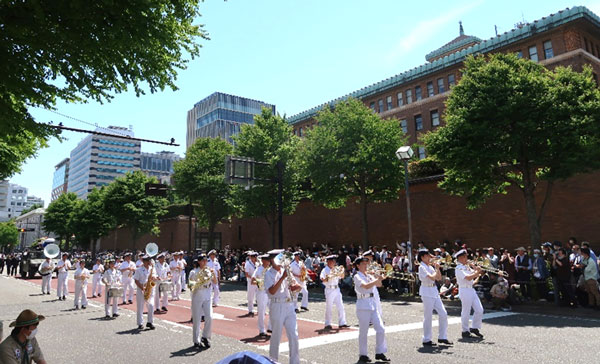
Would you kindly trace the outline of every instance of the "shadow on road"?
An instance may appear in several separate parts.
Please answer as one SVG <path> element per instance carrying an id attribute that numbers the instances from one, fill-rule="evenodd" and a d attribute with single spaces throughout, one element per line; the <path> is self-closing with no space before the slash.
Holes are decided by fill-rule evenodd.
<path id="1" fill-rule="evenodd" d="M 192 346 L 187 348 L 179 350 L 180 351 L 171 352 L 171 354 L 170 358 L 177 357 L 189 357 L 194 356 L 199 353 L 207 349 L 207 348 L 203 347 L 199 348 Z"/>
<path id="2" fill-rule="evenodd" d="M 269 341 L 270 337 L 270 336 L 265 337 L 257 335 L 257 336 L 249 338 L 244 338 L 240 340 L 242 342 L 247 344 L 250 343 L 266 343 Z"/>
<path id="3" fill-rule="evenodd" d="M 448 354 L 452 354 L 452 352 L 447 350 L 451 348 L 451 346 L 445 345 L 438 345 L 436 346 L 423 346 L 418 348 L 417 350 L 419 353 L 428 354 L 443 354 L 441 353 Z"/>
<path id="4" fill-rule="evenodd" d="M 116 332 L 116 334 L 121 335 L 137 335 L 141 334 L 142 331 L 145 331 L 137 328 L 132 329 L 123 331 Z"/>

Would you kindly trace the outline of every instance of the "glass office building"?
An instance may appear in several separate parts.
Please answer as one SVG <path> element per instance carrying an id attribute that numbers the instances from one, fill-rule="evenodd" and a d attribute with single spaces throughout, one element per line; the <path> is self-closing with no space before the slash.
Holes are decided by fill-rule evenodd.
<path id="1" fill-rule="evenodd" d="M 111 126 L 107 128 L 96 129 L 104 133 L 113 133 L 122 137 L 115 137 L 103 135 L 90 135 L 83 139 L 71 153 L 67 186 L 67 191 L 76 193 L 79 198 L 86 198 L 93 188 L 107 185 L 116 178 L 123 176 L 128 172 L 140 169 L 140 141 L 128 141 L 125 137 L 134 137 L 133 133 L 130 129 L 119 127 Z"/>
<path id="2" fill-rule="evenodd" d="M 182 158 L 173 152 L 165 151 L 154 153 L 141 153 L 141 161 L 140 168 L 143 173 L 150 177 L 155 177 L 162 183 L 171 184 L 171 178 L 174 172 L 173 168 L 174 162 L 181 160 Z"/>
<path id="3" fill-rule="evenodd" d="M 275 106 L 264 102 L 218 92 L 216 92 L 195 104 L 193 109 L 189 110 L 187 116 L 187 131 L 186 144 L 188 149 L 193 144 L 196 139 L 202 137 L 223 138 L 231 143 L 233 136 L 239 133 L 242 124 L 253 124 L 253 120 L 254 116 L 261 113 L 263 107 L 270 109 L 275 113 Z"/>
<path id="4" fill-rule="evenodd" d="M 52 189 L 51 194 L 51 202 L 57 199 L 61 195 L 67 192 L 69 166 L 70 158 L 66 158 L 56 165 L 53 177 Z"/>

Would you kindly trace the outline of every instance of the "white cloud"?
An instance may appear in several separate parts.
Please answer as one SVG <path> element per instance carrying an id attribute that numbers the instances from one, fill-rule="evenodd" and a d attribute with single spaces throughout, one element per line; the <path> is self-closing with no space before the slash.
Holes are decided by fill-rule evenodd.
<path id="1" fill-rule="evenodd" d="M 459 19 L 462 15 L 483 4 L 484 0 L 478 0 L 460 7 L 455 8 L 435 18 L 419 22 L 414 26 L 409 34 L 401 39 L 390 51 L 384 58 L 389 63 L 394 63 L 404 55 L 412 50 L 417 45 L 430 39 L 435 35 L 448 23 Z"/>

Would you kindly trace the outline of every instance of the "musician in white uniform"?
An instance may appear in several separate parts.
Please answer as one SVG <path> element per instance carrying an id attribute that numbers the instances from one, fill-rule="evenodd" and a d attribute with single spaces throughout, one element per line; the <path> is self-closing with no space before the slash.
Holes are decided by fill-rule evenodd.
<path id="1" fill-rule="evenodd" d="M 112 305 L 112 317 L 118 317 L 118 297 L 114 296 L 112 298 L 109 294 L 110 286 L 116 286 L 120 284 L 119 271 L 115 267 L 115 261 L 110 259 L 109 264 L 109 268 L 104 272 L 102 277 L 102 281 L 105 285 L 105 318 L 111 318 L 109 309 Z"/>
<path id="2" fill-rule="evenodd" d="M 79 309 L 80 299 L 81 301 L 81 308 L 86 309 L 88 303 L 87 296 L 87 288 L 88 282 L 90 275 L 89 270 L 85 266 L 85 260 L 82 259 L 76 264 L 77 268 L 74 274 L 75 284 L 74 305 L 75 309 Z"/>
<path id="3" fill-rule="evenodd" d="M 422 300 L 424 309 L 424 317 L 423 328 L 424 332 L 422 342 L 423 346 L 435 346 L 436 344 L 432 342 L 432 322 L 433 310 L 436 311 L 439 317 L 439 329 L 438 342 L 447 345 L 452 345 L 447 336 L 448 320 L 446 310 L 441 300 L 435 281 L 442 279 L 439 263 L 430 264 L 431 255 L 426 248 L 418 252 L 417 260 L 420 262 L 418 270 L 419 279 L 421 283 L 419 290 L 419 294 Z"/>
<path id="4" fill-rule="evenodd" d="M 57 295 L 59 300 L 66 300 L 66 296 L 68 296 L 68 287 L 67 282 L 68 276 L 68 272 L 71 268 L 71 263 L 68 259 L 68 253 L 63 253 L 62 258 L 58 263 L 56 268 L 58 271 L 58 276 Z"/>
<path id="5" fill-rule="evenodd" d="M 44 262 L 39 266 L 39 271 L 42 276 L 42 294 L 50 294 L 51 287 L 52 273 L 55 269 L 55 264 L 50 258 L 46 258 Z"/>
<path id="6" fill-rule="evenodd" d="M 189 283 L 190 293 L 192 297 L 191 304 L 193 327 L 193 342 L 195 347 L 201 348 L 201 343 L 206 348 L 210 347 L 212 320 L 212 308 L 211 301 L 212 285 L 217 283 L 216 276 L 212 270 L 207 267 L 207 259 L 206 255 L 202 254 L 197 258 L 198 267 L 189 272 Z M 202 284 L 196 285 L 197 280 L 210 276 L 209 280 Z M 201 333 L 200 329 L 202 318 L 204 318 L 204 326 Z M 208 269 L 209 273 L 207 275 L 204 269 Z"/>
<path id="7" fill-rule="evenodd" d="M 336 266 L 336 261 L 337 255 L 330 255 L 326 257 L 327 266 L 322 269 L 320 274 L 320 278 L 325 287 L 326 308 L 325 315 L 325 329 L 328 330 L 332 329 L 331 320 L 333 305 L 337 306 L 338 316 L 338 324 L 339 328 L 347 328 L 345 313 L 341 292 L 338 285 L 339 281 L 345 277 L 345 270 L 342 270 L 341 276 L 336 276 L 332 275 L 332 271 Z"/>
<path id="8" fill-rule="evenodd" d="M 284 326 L 288 338 L 289 350 L 290 364 L 299 364 L 299 342 L 295 306 L 292 293 L 301 290 L 301 286 L 297 284 L 293 277 L 289 277 L 285 268 L 276 264 L 275 257 L 284 250 L 276 249 L 269 252 L 271 260 L 271 266 L 265 275 L 264 286 L 270 300 L 269 310 L 269 314 L 272 330 L 272 335 L 270 339 L 270 344 L 269 357 L 278 363 L 279 349 L 282 333 Z"/>
<path id="9" fill-rule="evenodd" d="M 144 296 L 144 292 L 147 284 L 150 284 L 150 280 L 156 280 L 156 272 L 151 264 L 151 257 L 145 254 L 142 259 L 143 265 L 135 271 L 133 278 L 137 287 L 136 298 L 136 308 L 138 329 L 141 330 L 144 328 L 143 323 L 143 318 L 144 304 L 146 305 L 147 311 L 147 322 L 146 327 L 152 330 L 156 329 L 153 324 L 154 302 L 154 289 L 151 290 L 150 297 L 146 300 Z"/>
<path id="10" fill-rule="evenodd" d="M 182 272 L 180 263 L 179 262 L 180 252 L 173 253 L 173 258 L 169 265 L 172 278 L 173 285 L 172 296 L 172 300 L 179 300 L 181 292 L 182 287 L 181 286 L 181 276 Z"/>
<path id="11" fill-rule="evenodd" d="M 461 314 L 462 338 L 468 338 L 474 335 L 480 338 L 484 338 L 480 331 L 482 325 L 483 311 L 483 307 L 473 285 L 483 273 L 480 267 L 476 266 L 473 269 L 468 263 L 467 251 L 463 249 L 454 254 L 458 262 L 455 271 L 458 287 L 459 285 L 459 297 L 461 301 L 462 309 Z M 471 327 L 469 329 L 469 323 L 471 308 L 474 312 Z"/>
<path id="12" fill-rule="evenodd" d="M 142 258 L 144 255 L 145 254 L 140 252 L 138 255 L 137 259 L 135 263 L 135 267 L 136 269 L 142 266 L 143 265 L 143 261 Z"/>
<path id="13" fill-rule="evenodd" d="M 267 337 L 270 336 L 266 333 L 264 321 L 269 300 L 267 293 L 264 286 L 264 281 L 266 273 L 269 268 L 270 262 L 269 254 L 264 254 L 258 257 L 261 261 L 262 264 L 254 271 L 250 280 L 252 285 L 256 288 L 257 307 L 259 336 L 262 337 Z M 271 330 L 270 321 L 268 325 L 268 330 Z"/>
<path id="14" fill-rule="evenodd" d="M 121 274 L 121 281 L 123 288 L 123 304 L 133 304 L 134 286 L 134 282 L 132 276 L 136 270 L 135 263 L 131 261 L 132 253 L 125 253 L 123 261 L 119 267 Z"/>
<path id="15" fill-rule="evenodd" d="M 155 265 L 156 272 L 157 276 L 157 283 L 155 287 L 156 290 L 155 295 L 155 308 L 158 313 L 161 308 L 166 312 L 168 311 L 168 291 L 160 292 L 160 284 L 168 282 L 171 276 L 169 265 L 165 261 L 166 253 L 162 253 L 157 256 L 158 261 Z"/>
<path id="16" fill-rule="evenodd" d="M 302 300 L 300 305 L 300 309 L 304 311 L 309 311 L 308 307 L 308 295 L 306 278 L 307 276 L 306 268 L 303 262 L 300 261 L 301 256 L 301 252 L 293 252 L 294 261 L 290 264 L 291 271 L 296 281 L 301 287 Z M 295 309 L 296 313 L 299 313 L 298 306 L 298 302 L 295 302 Z M 304 278 L 302 275 L 304 269 Z"/>
<path id="17" fill-rule="evenodd" d="M 376 345 L 375 350 L 376 354 L 375 359 L 379 361 L 389 362 L 390 360 L 384 355 L 387 351 L 387 344 L 385 338 L 385 330 L 382 318 L 377 308 L 375 296 L 376 287 L 382 285 L 382 276 L 372 276 L 366 273 L 368 262 L 368 258 L 360 257 L 355 260 L 358 271 L 353 278 L 355 291 L 357 296 L 356 305 L 356 312 L 359 322 L 359 362 L 370 362 L 371 360 L 368 356 L 368 336 L 369 324 L 373 323 L 374 329 L 376 333 Z"/>
<path id="18" fill-rule="evenodd" d="M 92 271 L 93 276 L 92 281 L 92 297 L 101 297 L 101 293 L 102 289 L 100 282 L 101 282 L 102 275 L 104 272 L 104 266 L 100 258 L 96 258 L 96 264 L 93 266 Z"/>
<path id="19" fill-rule="evenodd" d="M 247 299 L 248 315 L 253 317 L 254 315 L 253 308 L 254 310 L 254 303 L 256 295 L 257 289 L 256 284 L 252 284 L 252 277 L 256 269 L 257 261 L 257 253 L 253 251 L 248 251 L 248 258 L 245 263 L 244 267 L 244 271 L 247 283 Z"/>
<path id="20" fill-rule="evenodd" d="M 383 315 L 382 310 L 380 296 L 377 288 L 375 288 L 373 294 L 374 292 L 374 299 L 376 304 L 376 308 L 383 320 Z M 368 264 L 371 264 L 374 260 L 374 254 L 371 250 L 367 250 L 369 251 L 364 252 L 362 256 L 367 258 L 368 260 Z"/>
<path id="21" fill-rule="evenodd" d="M 185 292 L 186 282 L 186 271 L 187 263 L 184 256 L 183 251 L 182 254 L 180 257 L 179 263 L 182 270 L 181 271 L 181 292 Z"/>
<path id="22" fill-rule="evenodd" d="M 221 278 L 220 273 L 221 267 L 219 262 L 217 258 L 217 252 L 213 248 L 208 254 L 208 259 L 207 266 L 214 271 L 215 276 L 216 274 L 217 283 L 213 284 L 213 307 L 216 307 L 218 305 L 220 293 L 220 288 L 219 283 Z"/>

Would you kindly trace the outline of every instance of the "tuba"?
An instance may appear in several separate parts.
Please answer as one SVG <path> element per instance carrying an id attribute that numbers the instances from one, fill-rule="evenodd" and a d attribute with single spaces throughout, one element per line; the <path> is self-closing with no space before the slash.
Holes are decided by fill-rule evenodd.
<path id="1" fill-rule="evenodd" d="M 144 296 L 145 302 L 149 300 L 152 294 L 154 288 L 156 284 L 152 276 L 153 274 L 154 267 L 152 264 L 150 268 L 150 273 L 148 277 L 148 280 L 144 288 Z M 146 254 L 151 257 L 155 256 L 158 252 L 159 249 L 156 243 L 151 242 L 146 245 L 145 250 Z"/>
<path id="2" fill-rule="evenodd" d="M 60 249 L 58 245 L 53 243 L 46 245 L 43 252 L 45 257 L 48 258 L 52 259 L 57 257 L 60 253 Z"/>
<path id="3" fill-rule="evenodd" d="M 274 263 L 283 267 L 287 274 L 286 279 L 288 284 L 288 288 L 290 295 L 292 301 L 296 301 L 299 297 L 293 292 L 291 287 L 295 284 L 295 279 L 294 279 L 290 268 L 291 260 L 288 256 L 283 254 L 284 253 L 279 253 L 273 260 Z"/>

